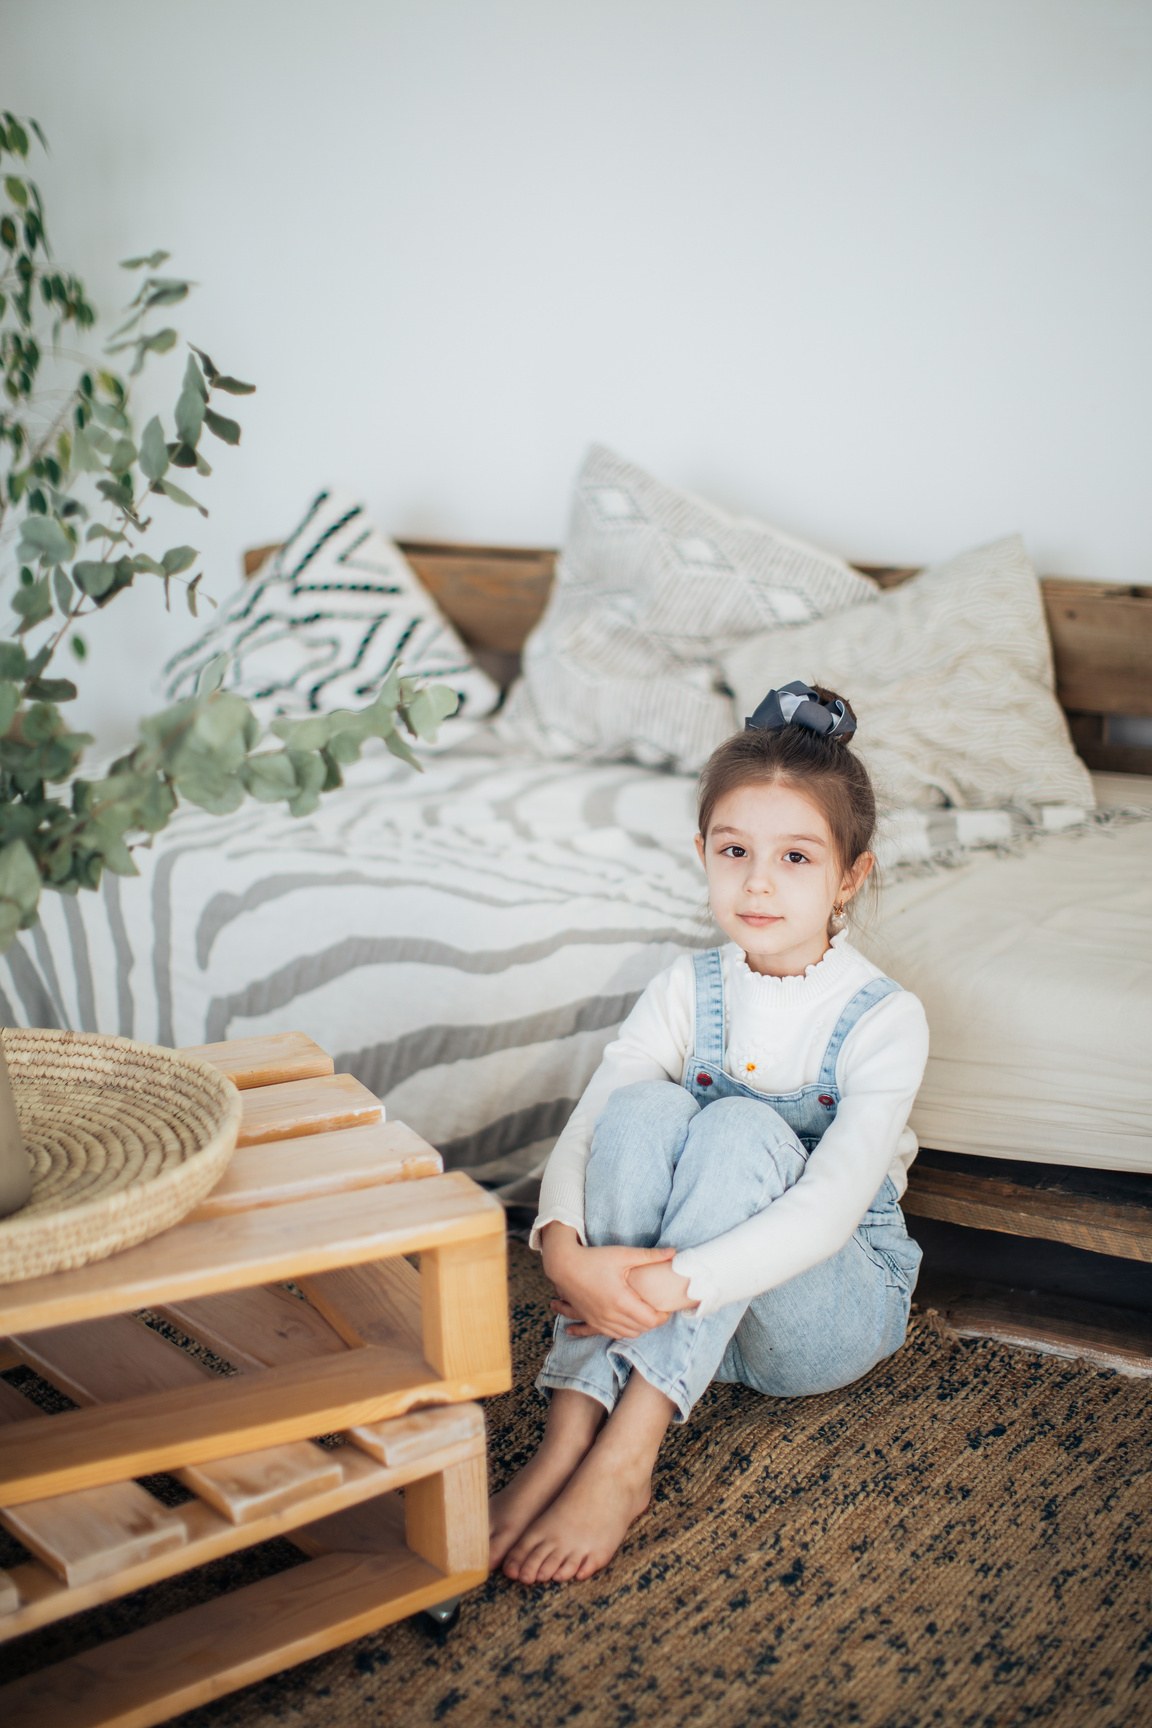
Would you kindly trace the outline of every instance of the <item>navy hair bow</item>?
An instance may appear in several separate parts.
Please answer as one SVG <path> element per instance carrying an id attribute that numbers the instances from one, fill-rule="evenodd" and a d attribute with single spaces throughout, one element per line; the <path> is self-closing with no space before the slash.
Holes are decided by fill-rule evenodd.
<path id="1" fill-rule="evenodd" d="M 773 731 L 795 724 L 826 737 L 848 738 L 856 731 L 856 722 L 839 698 L 827 703 L 823 702 L 815 689 L 798 680 L 778 689 L 770 690 L 745 724 L 745 729 Z"/>

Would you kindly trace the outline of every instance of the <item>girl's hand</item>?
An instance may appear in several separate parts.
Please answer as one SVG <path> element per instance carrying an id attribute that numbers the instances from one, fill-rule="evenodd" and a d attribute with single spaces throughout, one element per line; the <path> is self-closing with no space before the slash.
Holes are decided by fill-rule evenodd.
<path id="1" fill-rule="evenodd" d="M 551 1306 L 567 1319 L 578 1323 L 568 1329 L 576 1336 L 600 1335 L 616 1339 L 630 1339 L 661 1325 L 667 1317 L 633 1288 L 628 1276 L 634 1269 L 665 1263 L 674 1257 L 676 1249 L 648 1249 L 633 1247 L 591 1248 L 581 1245 L 575 1230 L 557 1223 L 548 1225 L 543 1232 L 544 1271 L 557 1288 L 558 1300 Z"/>
<path id="2" fill-rule="evenodd" d="M 654 1307 L 667 1314 L 684 1310 L 694 1310 L 699 1307 L 699 1302 L 690 1300 L 687 1294 L 690 1280 L 681 1274 L 676 1274 L 669 1264 L 639 1266 L 630 1273 L 629 1281 L 633 1289 Z"/>

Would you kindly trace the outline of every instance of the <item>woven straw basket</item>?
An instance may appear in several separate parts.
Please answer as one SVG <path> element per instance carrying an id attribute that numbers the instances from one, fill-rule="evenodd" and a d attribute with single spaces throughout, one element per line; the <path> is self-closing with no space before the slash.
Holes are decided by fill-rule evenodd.
<path id="1" fill-rule="evenodd" d="M 85 1265 L 143 1241 L 177 1223 L 220 1179 L 235 1147 L 241 1116 L 240 1094 L 231 1082 L 208 1064 L 125 1038 L 57 1030 L 3 1029 L 1 1037 L 25 1145 L 33 1161 L 33 1194 L 24 1209 L 0 1222 L 0 1284 Z"/>

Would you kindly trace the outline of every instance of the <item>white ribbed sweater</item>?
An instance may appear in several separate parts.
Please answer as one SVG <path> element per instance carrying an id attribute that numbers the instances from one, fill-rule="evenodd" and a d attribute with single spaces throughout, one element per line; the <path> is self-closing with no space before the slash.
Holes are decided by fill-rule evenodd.
<path id="1" fill-rule="evenodd" d="M 672 1265 L 690 1279 L 689 1294 L 706 1314 L 784 1283 L 838 1251 L 849 1240 L 888 1174 L 901 1194 L 918 1145 L 906 1121 L 922 1078 L 928 1052 L 928 1027 L 919 999 L 904 990 L 886 997 L 859 1020 L 841 1047 L 837 1065 L 838 1111 L 795 1185 L 769 1207 L 709 1243 L 680 1251 Z M 722 950 L 726 1016 L 724 1067 L 730 1075 L 769 1094 L 783 1094 L 816 1082 L 829 1038 L 848 999 L 881 972 L 839 933 L 819 963 L 797 976 L 779 979 L 753 973 L 734 942 Z M 694 1047 L 694 973 L 691 955 L 683 955 L 652 980 L 613 1040 L 550 1156 L 541 1187 L 540 1208 L 530 1241 L 538 1248 L 540 1230 L 551 1221 L 564 1222 L 584 1235 L 584 1175 L 595 1125 L 612 1091 L 637 1081 L 657 1078 L 681 1082 Z"/>

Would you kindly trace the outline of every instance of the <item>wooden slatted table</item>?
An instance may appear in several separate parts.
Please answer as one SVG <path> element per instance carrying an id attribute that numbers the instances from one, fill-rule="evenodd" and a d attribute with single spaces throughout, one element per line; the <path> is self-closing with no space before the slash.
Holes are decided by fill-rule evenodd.
<path id="1" fill-rule="evenodd" d="M 0 1380 L 0 1521 L 34 1556 L 0 1576 L 0 1640 L 6 1640 L 268 1538 L 287 1535 L 309 1558 L 298 1566 L 0 1688 L 0 1721 L 12 1728 L 144 1728 L 390 1622 L 457 1597 L 488 1575 L 485 1428 L 475 1399 L 510 1387 L 503 1208 L 462 1173 L 443 1173 L 439 1155 L 402 1123 L 385 1123 L 380 1103 L 301 1033 L 191 1050 L 225 1071 L 244 1094 L 240 1143 L 223 1181 L 184 1222 L 151 1241 L 79 1270 L 0 1287 L 0 1367 L 31 1366 L 80 1408 L 49 1416 L 8 1381 Z M 171 1472 L 194 1497 L 166 1506 L 135 1479 L 154 1472 Z M 219 1373 L 169 1337 L 172 1328 L 231 1368 Z M 345 1444 L 322 1447 L 314 1437 L 336 1433 Z"/>

